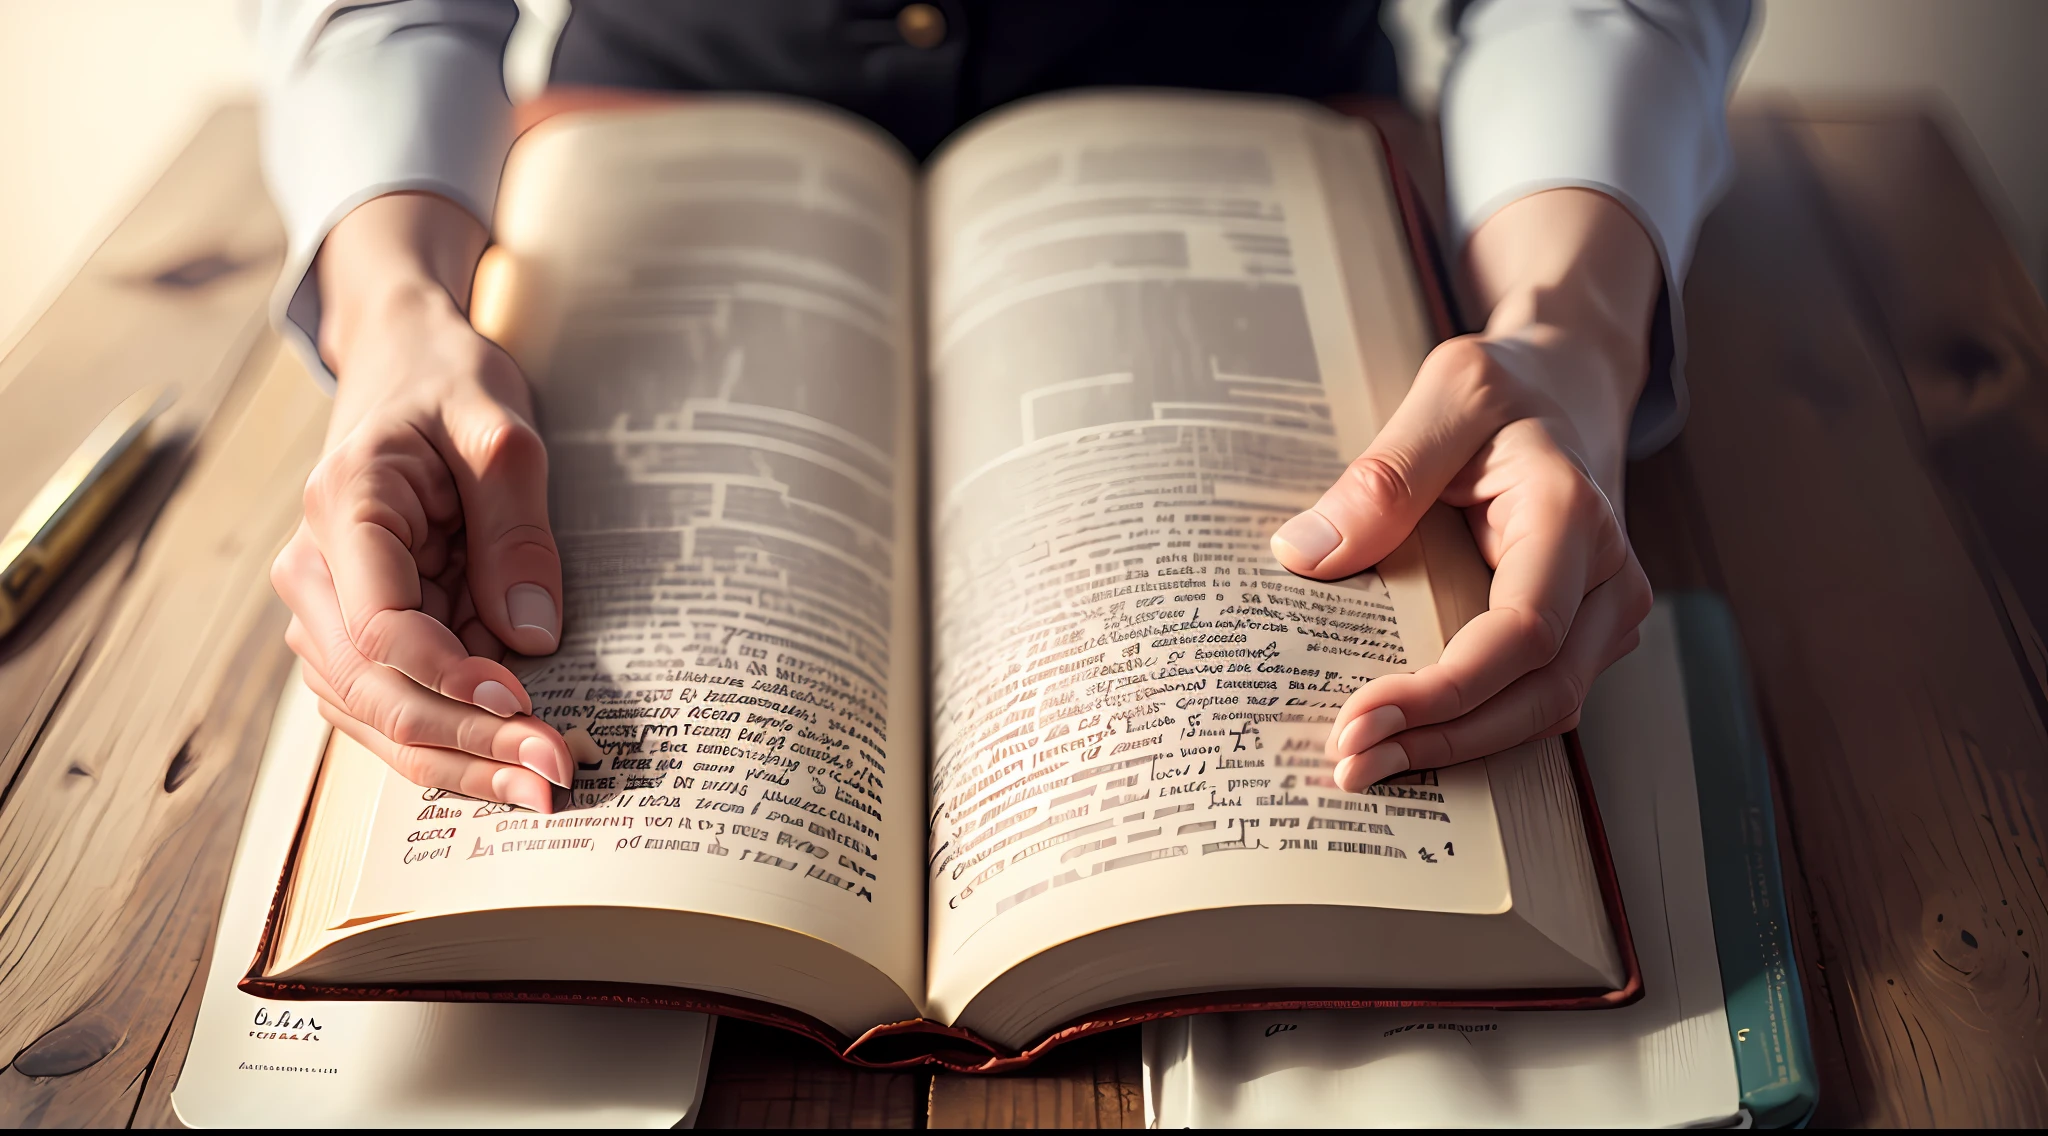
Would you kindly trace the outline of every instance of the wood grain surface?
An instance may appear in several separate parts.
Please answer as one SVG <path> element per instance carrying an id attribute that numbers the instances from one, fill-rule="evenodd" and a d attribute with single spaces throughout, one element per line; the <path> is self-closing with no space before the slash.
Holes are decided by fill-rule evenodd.
<path id="1" fill-rule="evenodd" d="M 1790 903 L 1821 1075 L 1822 1124 L 2041 1125 L 2048 1116 L 2039 938 L 2044 926 L 2043 776 L 2048 776 L 2048 623 L 2048 316 L 1940 130 L 1911 109 L 1851 114 L 1779 105 L 1736 115 L 1737 183 L 1704 232 L 1687 294 L 1694 412 L 1678 444 L 1630 469 L 1630 526 L 1655 583 L 1723 591 L 1740 620 L 1772 746 Z M 202 964 L 251 776 L 287 659 L 262 569 L 290 523 L 327 407 L 261 325 L 261 306 L 280 254 L 277 227 L 255 172 L 253 115 L 230 107 L 208 125 L 45 315 L 0 360 L 0 516 L 9 516 L 108 407 L 151 380 L 177 383 L 183 434 L 31 625 L 0 644 L 0 1059 L 0 1122 L 22 1125 L 163 1125 L 197 1004 Z M 882 1074 L 844 1067 L 810 1044 L 743 1023 L 722 1023 L 700 1122 L 707 1127 L 1134 1127 L 1143 1123 L 1135 1031 L 1093 1038 L 1020 1077 Z"/>
<path id="2" fill-rule="evenodd" d="M 0 1122 L 37 1125 L 124 1124 L 133 1118 L 174 1021 L 190 1009 L 187 986 L 209 938 L 248 785 L 286 659 L 277 642 L 283 613 L 264 587 L 263 568 L 291 513 L 271 486 L 302 475 L 318 435 L 293 434 L 292 400 L 300 419 L 325 412 L 301 376 L 285 402 L 258 395 L 277 352 L 260 310 L 282 255 L 282 236 L 256 171 L 253 112 L 241 106 L 218 113 L 0 363 L 0 515 L 12 516 L 100 416 L 134 390 L 161 383 L 178 390 L 169 443 L 75 570 L 28 623 L 0 644 L 0 1049 Z"/>
<path id="3" fill-rule="evenodd" d="M 922 1128 L 925 1077 L 910 1073 L 870 1070 L 848 1065 L 818 1044 L 772 1028 L 731 1019 L 720 1021 L 697 1128 Z"/>
<path id="4" fill-rule="evenodd" d="M 2048 923 L 2040 816 L 2048 759 L 2039 670 L 2044 514 L 2038 490 L 2048 472 L 2042 307 L 1942 136 L 1918 114 L 1843 119 L 1804 109 L 1764 109 L 1734 120 L 1740 176 L 1704 232 L 1688 288 L 1693 412 L 1678 446 L 1630 471 L 1632 529 L 1658 585 L 1706 583 L 1726 592 L 1739 618 L 1774 753 L 1801 959 L 1822 1079 L 1820 1124 L 2038 1126 L 2048 1119 L 2041 967 L 2033 941 Z"/>
<path id="5" fill-rule="evenodd" d="M 1138 1028 L 1129 1028 L 1082 1040 L 1052 1052 L 1042 1063 L 1024 1073 L 992 1076 L 940 1073 L 931 1079 L 927 1122 L 932 1128 L 1104 1129 L 1145 1127 Z"/>
<path id="6" fill-rule="evenodd" d="M 91 428 L 121 401 L 144 386 L 166 384 L 181 396 L 164 421 L 179 441 L 166 447 L 123 511 L 23 628 L 0 640 L 0 788 L 12 781 L 41 720 L 48 714 L 120 580 L 132 566 L 141 537 L 178 480 L 192 440 L 208 421 L 265 329 L 261 310 L 283 255 L 283 234 L 256 167 L 254 110 L 234 105 L 211 117 L 162 177 L 0 361 L 0 525 L 12 520 Z"/>
<path id="7" fill-rule="evenodd" d="M 7 904 L 0 928 L 0 1052 L 14 1055 L 0 1079 L 0 1121 L 18 1124 L 124 1124 L 130 1119 L 195 977 L 211 933 L 244 805 L 289 659 L 281 640 L 286 614 L 267 585 L 268 564 L 297 520 L 297 494 L 278 488 L 302 483 L 317 455 L 327 401 L 274 343 L 231 395 L 175 495 L 151 525 L 134 563 L 0 806 L 0 894 Z"/>

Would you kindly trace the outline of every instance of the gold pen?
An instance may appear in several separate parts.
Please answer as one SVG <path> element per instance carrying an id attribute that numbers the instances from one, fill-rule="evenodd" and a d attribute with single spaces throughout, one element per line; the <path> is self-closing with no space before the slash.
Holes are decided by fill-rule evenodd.
<path id="1" fill-rule="evenodd" d="M 160 415 L 173 401 L 172 392 L 153 386 L 130 396 L 108 415 L 62 464 L 0 539 L 0 637 L 12 631 L 58 578 L 143 469 L 159 433 L 156 427 Z"/>

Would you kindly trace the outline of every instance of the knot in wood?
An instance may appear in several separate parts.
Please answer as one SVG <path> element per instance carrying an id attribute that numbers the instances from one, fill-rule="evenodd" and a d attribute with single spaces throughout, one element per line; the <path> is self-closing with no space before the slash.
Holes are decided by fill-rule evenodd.
<path id="1" fill-rule="evenodd" d="M 1995 378 L 2006 368 L 2001 354 L 1975 336 L 1960 335 L 1945 341 L 1938 350 L 1939 363 L 1942 370 L 1955 380 L 1967 391 Z"/>
<path id="2" fill-rule="evenodd" d="M 198 290 L 220 279 L 237 273 L 247 265 L 216 252 L 197 255 L 158 273 L 150 278 L 150 282 L 159 287 L 181 291 Z"/>
<path id="3" fill-rule="evenodd" d="M 15 1056 L 11 1068 L 27 1077 L 56 1077 L 69 1075 L 91 1067 L 114 1051 L 124 1039 L 125 1033 L 108 1017 L 99 1011 L 88 1011 L 69 1018 L 46 1032 Z"/>
<path id="4" fill-rule="evenodd" d="M 166 793 L 174 792 L 186 782 L 197 769 L 197 756 L 193 750 L 192 740 L 189 736 L 185 743 L 180 747 L 167 767 L 163 782 L 163 788 Z"/>

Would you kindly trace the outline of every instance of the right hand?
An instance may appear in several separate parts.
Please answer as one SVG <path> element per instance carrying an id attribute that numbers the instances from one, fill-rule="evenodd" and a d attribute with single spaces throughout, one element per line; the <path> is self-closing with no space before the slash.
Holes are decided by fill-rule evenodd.
<path id="1" fill-rule="evenodd" d="M 473 330 L 455 296 L 466 296 L 483 230 L 466 212 L 438 197 L 410 194 L 377 198 L 351 213 L 328 235 L 318 268 L 325 309 L 320 349 L 340 378 L 324 455 L 305 486 L 305 518 L 272 567 L 272 582 L 294 615 L 286 635 L 326 719 L 417 784 L 550 813 L 554 786 L 569 787 L 576 767 L 561 734 L 532 715 L 532 699 L 502 660 L 508 652 L 541 656 L 555 651 L 561 631 L 561 565 L 546 514 L 546 452 L 534 426 L 530 391 L 509 356 Z"/>

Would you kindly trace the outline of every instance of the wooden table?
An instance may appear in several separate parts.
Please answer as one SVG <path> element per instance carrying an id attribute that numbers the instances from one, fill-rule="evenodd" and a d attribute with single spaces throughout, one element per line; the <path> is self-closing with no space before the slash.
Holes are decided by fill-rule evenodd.
<path id="1" fill-rule="evenodd" d="M 2048 933 L 2042 802 L 2048 795 L 2048 315 L 1939 129 L 1911 107 L 1844 113 L 1787 105 L 1750 108 L 1735 118 L 1739 180 L 1704 232 L 1688 292 L 1693 413 L 1679 442 L 1630 470 L 1630 524 L 1654 583 L 1721 591 L 1739 615 L 1773 752 L 1797 943 L 1822 1082 L 1821 1124 L 2048 1124 L 2040 937 Z M 187 435 L 29 627 L 0 644 L 0 1057 L 0 1124 L 166 1126 L 241 814 L 288 658 L 265 567 L 295 520 L 299 485 L 314 460 L 326 404 L 262 324 L 282 240 L 256 171 L 252 112 L 222 110 L 0 365 L 0 517 L 11 517 L 95 420 L 145 381 L 178 384 L 177 422 Z M 703 1125 L 1134 1127 L 1142 1123 L 1135 1035 L 1125 1032 L 1073 1047 L 1030 1076 L 997 1079 L 858 1072 L 772 1032 L 726 1023 L 715 1054 Z"/>

